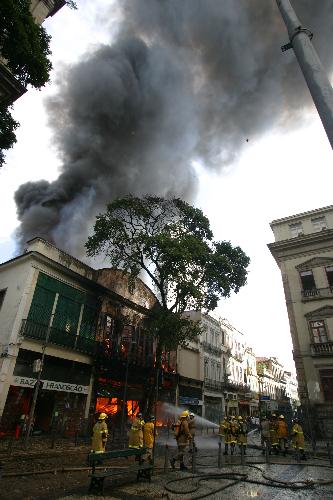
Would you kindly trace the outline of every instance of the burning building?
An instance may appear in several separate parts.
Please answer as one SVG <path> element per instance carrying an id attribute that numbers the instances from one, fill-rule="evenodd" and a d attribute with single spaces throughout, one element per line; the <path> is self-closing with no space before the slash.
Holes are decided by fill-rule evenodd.
<path id="1" fill-rule="evenodd" d="M 34 432 L 49 432 L 54 425 L 62 432 L 70 434 L 81 430 L 96 412 L 103 411 L 109 414 L 114 429 L 122 425 L 140 410 L 145 411 L 149 394 L 156 387 L 155 366 L 155 344 L 144 328 L 144 320 L 150 313 L 157 300 L 151 290 L 139 279 L 130 285 L 125 275 L 120 271 L 109 269 L 95 270 L 60 250 L 45 240 L 35 238 L 29 242 L 25 253 L 0 265 L 0 319 L 2 326 L 0 342 L 2 346 L 0 366 L 1 385 L 0 400 L 1 432 L 14 431 L 16 425 L 23 415 L 29 415 L 38 376 L 42 382 L 38 392 L 34 423 Z M 170 390 L 175 382 L 175 366 L 173 356 L 169 354 L 164 356 L 163 371 L 159 381 L 161 397 L 170 398 Z"/>

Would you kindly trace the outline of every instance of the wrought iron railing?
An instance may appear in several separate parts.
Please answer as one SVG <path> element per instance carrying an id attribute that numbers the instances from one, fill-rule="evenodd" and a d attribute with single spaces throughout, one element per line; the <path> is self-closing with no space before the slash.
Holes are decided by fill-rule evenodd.
<path id="1" fill-rule="evenodd" d="M 81 336 L 77 336 L 67 332 L 51 327 L 49 336 L 48 343 L 71 349 L 90 355 L 96 354 L 97 346 L 97 342 L 93 339 L 86 338 Z M 23 320 L 21 326 L 20 335 L 36 340 L 45 341 L 47 337 L 48 326 L 29 320 Z"/>
<path id="2" fill-rule="evenodd" d="M 318 288 L 307 290 L 302 290 L 301 292 L 302 296 L 302 300 L 305 301 L 313 300 L 323 298 L 333 298 L 333 286 L 329 286 L 331 287 L 322 288 Z"/>
<path id="3" fill-rule="evenodd" d="M 217 356 L 219 356 L 221 355 L 223 351 L 221 347 L 215 346 L 214 345 L 209 343 L 210 342 L 203 341 L 201 344 L 204 350 L 205 351 Z"/>
<path id="4" fill-rule="evenodd" d="M 312 354 L 325 356 L 326 355 L 332 355 L 333 357 L 333 342 L 327 342 L 323 343 L 317 343 L 311 344 L 311 346 Z"/>
<path id="5" fill-rule="evenodd" d="M 222 382 L 211 379 L 209 379 L 205 378 L 205 389 L 210 390 L 217 392 L 222 392 L 223 388 L 223 384 Z"/>

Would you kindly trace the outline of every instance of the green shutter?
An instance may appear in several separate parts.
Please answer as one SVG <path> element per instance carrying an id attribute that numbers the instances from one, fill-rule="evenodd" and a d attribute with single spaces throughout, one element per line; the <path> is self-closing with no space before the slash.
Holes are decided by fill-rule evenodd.
<path id="1" fill-rule="evenodd" d="M 92 308 L 85 305 L 84 308 L 82 318 L 79 335 L 86 338 L 94 339 L 95 337 L 95 332 L 97 316 L 97 310 Z"/>
<path id="2" fill-rule="evenodd" d="M 53 322 L 52 326 L 57 329 L 68 333 L 76 335 L 78 324 L 81 307 L 81 304 L 70 299 L 66 297 L 59 295 L 57 305 Z"/>
<path id="3" fill-rule="evenodd" d="M 56 293 L 59 294 L 58 300 L 53 321 L 53 328 L 69 334 L 76 335 L 81 308 L 84 303 L 84 307 L 80 331 L 80 336 L 90 339 L 95 339 L 95 330 L 98 311 L 98 301 L 95 297 L 40 272 L 38 278 L 33 298 L 28 317 L 28 320 L 38 324 L 48 325 L 50 320 Z"/>
<path id="4" fill-rule="evenodd" d="M 34 294 L 28 317 L 28 320 L 32 321 L 39 324 L 48 325 L 50 321 L 53 306 L 55 298 L 56 293 L 42 287 L 37 284 Z"/>

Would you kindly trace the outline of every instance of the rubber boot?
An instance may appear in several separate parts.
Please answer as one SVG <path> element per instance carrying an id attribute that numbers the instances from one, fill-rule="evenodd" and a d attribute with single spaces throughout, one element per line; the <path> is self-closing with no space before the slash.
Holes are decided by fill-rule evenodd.
<path id="1" fill-rule="evenodd" d="M 228 444 L 225 444 L 225 450 L 223 454 L 224 455 L 228 455 Z"/>
<path id="2" fill-rule="evenodd" d="M 235 454 L 234 453 L 234 450 L 235 446 L 233 445 L 231 445 L 231 455 Z"/>
<path id="3" fill-rule="evenodd" d="M 175 462 L 176 462 L 175 458 L 171 458 L 173 459 L 169 459 L 171 460 L 169 461 L 172 469 L 175 470 Z"/>
<path id="4" fill-rule="evenodd" d="M 306 460 L 306 458 L 304 450 L 301 450 L 301 455 L 300 459 L 302 460 Z"/>
<path id="5" fill-rule="evenodd" d="M 246 446 L 244 446 L 244 455 L 246 455 Z"/>
<path id="6" fill-rule="evenodd" d="M 184 462 L 181 462 L 180 465 L 180 470 L 187 470 L 189 469 L 185 466 Z"/>

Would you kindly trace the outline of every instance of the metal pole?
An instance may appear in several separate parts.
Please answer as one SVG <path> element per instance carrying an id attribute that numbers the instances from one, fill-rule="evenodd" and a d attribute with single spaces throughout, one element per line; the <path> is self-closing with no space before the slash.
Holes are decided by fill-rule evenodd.
<path id="1" fill-rule="evenodd" d="M 333 90 L 327 75 L 315 50 L 311 41 L 313 34 L 307 29 L 303 28 L 289 0 L 276 0 L 279 9 L 288 31 L 290 42 L 282 47 L 283 52 L 293 47 L 297 59 L 320 117 L 330 143 L 333 149 Z"/>
<path id="2" fill-rule="evenodd" d="M 125 379 L 124 389 L 123 396 L 122 416 L 121 425 L 121 438 L 123 438 L 124 434 L 124 429 L 125 409 L 125 405 L 127 405 L 127 395 L 128 379 L 129 363 L 130 353 L 129 351 L 127 358 L 126 368 Z M 125 447 L 125 441 L 124 443 L 124 449 Z"/>
<path id="3" fill-rule="evenodd" d="M 218 446 L 218 468 L 221 468 L 222 466 L 222 452 L 221 441 L 219 441 Z"/>
<path id="4" fill-rule="evenodd" d="M 25 439 L 24 446 L 26 449 L 31 432 L 35 411 L 35 409 L 41 383 L 41 377 L 43 369 L 46 348 L 50 337 L 52 325 L 57 304 L 59 295 L 58 292 L 55 296 L 50 319 L 46 334 L 45 340 L 42 347 L 42 353 L 40 369 L 38 372 L 38 374 L 34 390 L 33 398 L 29 416 L 28 424 Z"/>

